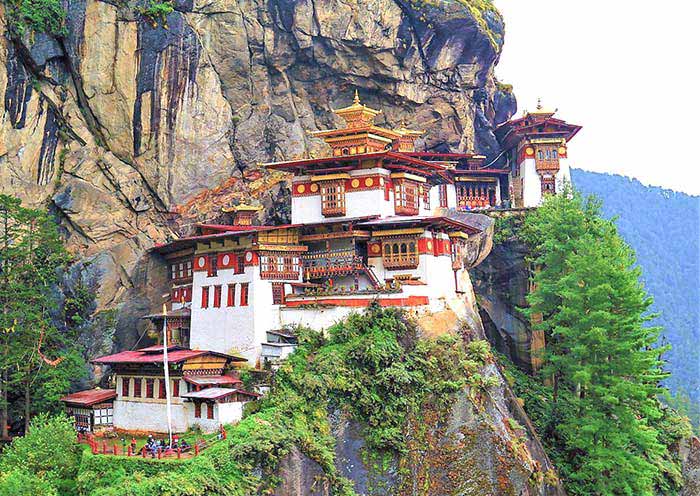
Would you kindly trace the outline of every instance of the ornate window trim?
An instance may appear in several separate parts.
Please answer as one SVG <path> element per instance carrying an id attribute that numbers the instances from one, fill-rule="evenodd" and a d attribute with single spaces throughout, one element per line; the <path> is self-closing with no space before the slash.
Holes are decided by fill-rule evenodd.
<path id="1" fill-rule="evenodd" d="M 322 214 L 327 217 L 344 216 L 346 212 L 345 187 L 345 179 L 340 180 L 324 181 L 319 182 L 320 189 L 321 205 Z"/>
<path id="2" fill-rule="evenodd" d="M 417 215 L 419 211 L 420 190 L 417 182 L 405 179 L 394 179 L 394 187 L 395 213 L 398 215 Z"/>
<path id="3" fill-rule="evenodd" d="M 389 270 L 400 269 L 414 269 L 418 267 L 419 263 L 419 256 L 418 241 L 417 237 L 402 237 L 400 238 L 392 238 L 382 240 L 382 259 L 384 268 Z"/>

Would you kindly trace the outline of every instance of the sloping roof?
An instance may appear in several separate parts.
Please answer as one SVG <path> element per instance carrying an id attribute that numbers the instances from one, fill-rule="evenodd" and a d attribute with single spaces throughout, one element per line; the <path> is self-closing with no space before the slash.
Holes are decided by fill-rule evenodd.
<path id="1" fill-rule="evenodd" d="M 470 233 L 477 233 L 480 229 L 470 223 L 466 222 L 446 216 L 394 216 L 362 223 L 358 226 L 373 228 L 380 228 L 410 226 L 423 226 L 427 227 L 441 225 L 457 229 L 464 230 Z"/>
<path id="2" fill-rule="evenodd" d="M 242 384 L 241 380 L 231 376 L 219 375 L 214 375 L 212 376 L 185 376 L 183 377 L 186 382 L 199 386 L 218 385 L 225 385 Z"/>
<path id="3" fill-rule="evenodd" d="M 169 310 L 166 315 L 167 318 L 191 317 L 191 306 L 186 306 L 173 310 Z M 163 318 L 163 313 L 156 313 L 142 316 L 141 319 L 154 319 Z"/>
<path id="4" fill-rule="evenodd" d="M 124 351 L 92 360 L 92 363 L 106 364 L 129 363 L 163 363 L 163 351 L 161 346 L 153 346 L 133 351 Z M 211 355 L 225 358 L 231 361 L 243 362 L 247 360 L 241 357 L 229 355 L 217 352 L 205 350 L 194 350 L 177 347 L 168 347 L 168 363 L 179 363 L 195 357 L 206 355 Z"/>
<path id="5" fill-rule="evenodd" d="M 226 388 L 212 387 L 213 388 L 208 388 L 198 391 L 185 393 L 181 394 L 181 397 L 193 399 L 212 400 L 221 399 L 236 393 L 242 394 L 256 398 L 261 396 L 259 394 L 239 389 Z"/>
<path id="6" fill-rule="evenodd" d="M 104 402 L 116 398 L 116 390 L 110 389 L 91 389 L 89 390 L 80 391 L 60 398 L 60 401 L 81 406 L 90 406 Z"/>

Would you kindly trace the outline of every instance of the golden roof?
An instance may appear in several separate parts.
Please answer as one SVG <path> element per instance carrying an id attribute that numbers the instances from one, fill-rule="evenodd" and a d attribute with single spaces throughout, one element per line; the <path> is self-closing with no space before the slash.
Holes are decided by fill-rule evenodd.
<path id="1" fill-rule="evenodd" d="M 524 116 L 531 115 L 548 115 L 550 116 L 556 113 L 557 109 L 549 109 L 542 106 L 541 100 L 542 99 L 538 98 L 537 105 L 535 111 L 528 111 L 526 108 L 523 113 Z"/>
<path id="2" fill-rule="evenodd" d="M 357 90 L 356 89 L 354 99 L 352 105 L 332 111 L 337 115 L 341 116 L 346 122 L 349 127 L 359 127 L 373 124 L 374 117 L 379 114 L 382 110 L 377 110 L 360 103 L 360 98 Z"/>
<path id="3" fill-rule="evenodd" d="M 256 206 L 244 204 L 239 205 L 230 207 L 222 207 L 222 211 L 227 213 L 232 212 L 255 211 L 263 210 L 261 205 Z"/>

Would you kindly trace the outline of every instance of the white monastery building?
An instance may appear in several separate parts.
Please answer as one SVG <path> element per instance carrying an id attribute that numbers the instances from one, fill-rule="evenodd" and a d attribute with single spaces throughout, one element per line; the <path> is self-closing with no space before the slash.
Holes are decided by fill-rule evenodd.
<path id="1" fill-rule="evenodd" d="M 258 396 L 243 390 L 234 368 L 244 362 L 257 368 L 284 359 L 295 347 L 294 328 L 300 324 L 319 330 L 372 303 L 409 309 L 415 313 L 451 310 L 463 316 L 466 292 L 470 292 L 468 249 L 484 228 L 480 216 L 466 212 L 502 208 L 537 207 L 545 194 L 557 193 L 569 179 L 566 146 L 581 127 L 565 123 L 541 108 L 498 126 L 496 133 L 504 148 L 499 166 L 485 163 L 486 157 L 467 153 L 436 153 L 415 151 L 415 139 L 423 133 L 403 127 L 393 130 L 373 124 L 379 112 L 360 103 L 356 93 L 353 105 L 333 111 L 345 121 L 345 127 L 313 133 L 329 145 L 326 157 L 265 164 L 268 169 L 287 172 L 291 175 L 291 224 L 275 226 L 253 225 L 260 206 L 233 205 L 234 221 L 231 225 L 199 224 L 194 236 L 171 241 L 152 250 L 167 263 L 171 286 L 170 307 L 166 313 L 146 316 L 166 328 L 174 430 L 180 433 L 196 425 L 207 431 L 240 419 L 243 403 Z M 113 427 L 128 431 L 165 431 L 165 400 L 162 345 L 98 358 L 94 363 L 112 366 L 116 385 L 113 409 Z"/>

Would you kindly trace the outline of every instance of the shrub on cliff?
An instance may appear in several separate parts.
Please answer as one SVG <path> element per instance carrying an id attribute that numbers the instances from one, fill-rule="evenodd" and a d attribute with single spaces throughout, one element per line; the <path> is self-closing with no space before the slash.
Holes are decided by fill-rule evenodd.
<path id="1" fill-rule="evenodd" d="M 80 448 L 77 444 L 72 420 L 64 415 L 51 417 L 46 414 L 40 414 L 32 420 L 29 431 L 25 436 L 16 438 L 3 452 L 0 458 L 0 494 L 16 494 L 16 487 L 25 486 L 27 491 L 32 488 L 37 490 L 36 494 L 51 494 L 51 490 L 60 494 L 75 494 L 74 482 L 79 466 Z"/>

